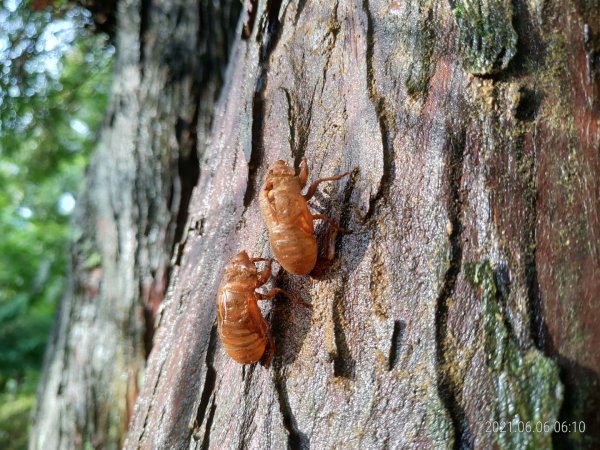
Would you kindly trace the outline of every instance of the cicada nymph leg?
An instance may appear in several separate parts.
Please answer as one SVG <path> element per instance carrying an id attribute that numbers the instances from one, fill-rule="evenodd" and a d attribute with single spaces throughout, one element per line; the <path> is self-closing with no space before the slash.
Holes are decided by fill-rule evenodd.
<path id="1" fill-rule="evenodd" d="M 298 176 L 298 179 L 300 184 L 300 188 L 303 189 L 305 186 L 307 182 L 309 174 L 309 171 L 306 157 L 303 157 L 299 167 L 300 169 Z"/>
<path id="2" fill-rule="evenodd" d="M 269 279 L 271 275 L 273 259 L 261 258 L 252 258 L 251 260 L 253 263 L 259 261 L 269 261 L 263 270 L 264 271 L 258 272 L 257 277 L 257 281 L 255 287 L 257 288 L 265 284 Z"/>
<path id="3" fill-rule="evenodd" d="M 350 172 L 345 172 L 345 173 L 335 176 L 323 178 L 318 179 L 312 183 L 309 187 L 308 191 L 304 194 L 303 198 L 304 197 L 306 201 L 310 200 L 314 195 L 318 187 L 318 186 L 321 182 L 338 180 L 348 175 L 349 175 Z"/>
<path id="4" fill-rule="evenodd" d="M 280 288 L 271 288 L 268 292 L 264 293 L 256 293 L 258 300 L 270 300 L 278 294 L 282 294 L 285 296 L 295 304 L 299 304 L 306 307 L 312 308 L 312 305 L 303 301 L 303 300 L 288 292 Z"/>
<path id="5" fill-rule="evenodd" d="M 270 300 L 274 298 L 277 294 L 283 294 L 295 304 L 299 304 L 312 309 L 312 305 L 309 304 L 298 298 L 292 294 L 282 289 L 278 288 L 273 288 L 265 293 L 256 292 L 256 298 L 259 300 Z M 261 363 L 268 368 L 275 351 L 275 344 L 270 330 L 267 328 L 267 345 L 264 353 L 261 359 Z"/>
<path id="6" fill-rule="evenodd" d="M 271 331 L 267 329 L 266 341 L 266 346 L 264 354 L 261 358 L 260 363 L 267 368 L 269 368 L 270 364 L 275 352 L 275 343 Z"/>
<path id="7" fill-rule="evenodd" d="M 275 222 L 279 222 L 275 205 L 275 197 L 273 191 L 273 187 L 272 183 L 266 185 L 264 190 L 266 194 L 265 194 L 269 204 L 269 207 L 271 211 L 273 218 Z"/>
<path id="8" fill-rule="evenodd" d="M 313 214 L 312 216 L 313 220 L 322 220 L 326 222 L 339 233 L 350 234 L 352 233 L 352 230 L 351 230 L 341 227 L 334 221 L 328 217 L 324 215 L 320 214 Z"/>
<path id="9" fill-rule="evenodd" d="M 322 220 L 328 223 L 330 226 L 327 230 L 322 233 L 319 233 L 318 242 L 319 251 L 318 252 L 317 261 L 314 268 L 310 273 L 311 277 L 318 279 L 322 277 L 327 272 L 331 266 L 335 256 L 335 244 L 338 233 L 351 234 L 353 230 L 346 229 L 341 227 L 334 221 L 328 217 L 321 214 L 312 215 L 313 220 Z"/>

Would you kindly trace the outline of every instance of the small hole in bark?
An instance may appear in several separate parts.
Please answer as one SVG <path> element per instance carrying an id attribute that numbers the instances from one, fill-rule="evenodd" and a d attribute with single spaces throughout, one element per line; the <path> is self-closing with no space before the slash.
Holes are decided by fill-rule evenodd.
<path id="1" fill-rule="evenodd" d="M 337 298 L 333 310 L 334 334 L 337 352 L 337 353 L 334 359 L 334 376 L 350 379 L 354 379 L 355 362 L 351 354 L 344 328 L 344 324 L 345 320 L 344 315 L 344 307 L 342 298 Z"/>
<path id="2" fill-rule="evenodd" d="M 403 336 L 406 325 L 407 324 L 403 321 L 398 320 L 394 321 L 394 325 L 392 337 L 392 343 L 390 349 L 388 370 L 392 370 L 396 365 L 398 356 L 400 349 Z"/>
<path id="3" fill-rule="evenodd" d="M 523 88 L 520 93 L 521 94 L 519 102 L 516 109 L 515 116 L 518 120 L 529 122 L 534 120 L 537 115 L 541 101 L 540 97 L 535 91 L 525 88 Z"/>

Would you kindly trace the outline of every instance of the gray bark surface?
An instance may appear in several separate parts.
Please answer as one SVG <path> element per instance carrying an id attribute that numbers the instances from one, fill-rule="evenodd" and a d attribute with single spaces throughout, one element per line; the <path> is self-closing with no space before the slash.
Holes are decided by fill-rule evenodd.
<path id="1" fill-rule="evenodd" d="M 69 286 L 59 308 L 54 331 L 47 350 L 30 440 L 30 449 L 118 448 L 122 446 L 143 375 L 147 355 L 151 348 L 154 321 L 169 282 L 174 245 L 180 240 L 186 220 L 189 200 L 198 177 L 198 157 L 203 151 L 230 44 L 228 28 L 235 27 L 239 6 L 225 2 L 221 6 L 206 2 L 191 4 L 175 1 L 152 6 L 151 2 L 123 0 L 118 2 L 119 29 L 116 37 L 117 55 L 111 101 L 97 150 L 87 172 L 85 190 L 79 199 L 74 223 L 77 237 L 73 245 Z"/>
<path id="2" fill-rule="evenodd" d="M 189 204 L 189 216 L 173 255 L 167 294 L 157 313 L 152 348 L 124 447 L 132 448 L 500 448 L 599 447 L 600 441 L 599 349 L 600 265 L 600 60 L 600 8 L 597 2 L 469 1 L 305 1 L 247 0 L 236 31 L 224 83 L 199 161 L 199 176 Z M 281 297 L 262 306 L 275 338 L 276 352 L 271 367 L 238 365 L 224 353 L 215 326 L 215 298 L 226 261 L 241 249 L 261 258 L 272 255 L 257 201 L 268 166 L 280 158 L 297 164 L 307 156 L 312 179 L 350 170 L 352 176 L 323 186 L 310 204 L 313 210 L 329 216 L 354 232 L 336 237 L 336 257 L 320 277 L 296 277 L 275 269 L 272 285 L 284 288 L 313 304 L 312 310 L 292 305 Z M 144 42 L 167 46 L 175 32 L 187 46 L 199 45 L 176 20 L 168 21 L 170 4 L 130 4 L 130 17 L 150 15 Z M 175 107 L 162 109 L 153 123 L 144 118 L 149 109 L 142 106 L 123 121 L 124 130 L 140 129 L 156 153 L 182 143 L 159 137 L 163 124 L 176 119 Z M 151 74 L 163 66 L 145 69 L 141 83 L 158 83 L 146 93 L 150 102 L 206 107 L 208 118 L 213 105 L 171 92 Z M 136 251 L 116 271 L 126 273 L 157 253 Z M 586 432 L 549 433 L 555 422 L 585 422 Z M 124 281 L 123 285 L 110 284 L 115 293 L 131 292 L 132 302 L 144 297 Z M 129 153 L 105 137 L 106 150 L 125 158 Z M 120 60 L 135 67 L 138 59 L 120 46 Z M 511 423 L 512 431 L 489 432 L 494 422 Z M 147 215 L 162 224 L 166 208 Z M 184 58 L 180 73 L 196 73 Z M 317 234 L 324 241 L 328 228 L 319 224 Z M 117 86 L 131 78 L 117 71 Z M 135 171 L 143 181 L 155 173 Z M 181 0 L 182 11 L 198 6 Z"/>

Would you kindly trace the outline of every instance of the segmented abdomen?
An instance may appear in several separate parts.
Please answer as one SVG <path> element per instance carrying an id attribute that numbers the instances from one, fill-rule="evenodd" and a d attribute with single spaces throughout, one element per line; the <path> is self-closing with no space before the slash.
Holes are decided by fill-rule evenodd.
<path id="1" fill-rule="evenodd" d="M 264 353 L 266 346 L 267 325 L 257 305 L 253 290 L 238 292 L 228 289 L 227 285 L 220 289 L 217 301 L 218 325 L 220 338 L 227 353 L 236 361 L 243 364 L 249 364 L 258 361 Z"/>
<path id="2" fill-rule="evenodd" d="M 298 227 L 277 225 L 270 233 L 270 240 L 275 258 L 287 272 L 298 275 L 304 275 L 309 273 L 315 265 L 317 258 L 317 244 L 315 236 L 307 233 Z"/>
<path id="3" fill-rule="evenodd" d="M 308 274 L 314 267 L 317 259 L 317 244 L 314 233 L 312 216 L 304 199 L 299 192 L 293 193 L 280 188 L 272 192 L 273 200 L 269 200 L 268 195 L 264 191 L 260 198 L 261 209 L 267 225 L 271 245 L 275 258 L 287 272 L 298 275 Z"/>

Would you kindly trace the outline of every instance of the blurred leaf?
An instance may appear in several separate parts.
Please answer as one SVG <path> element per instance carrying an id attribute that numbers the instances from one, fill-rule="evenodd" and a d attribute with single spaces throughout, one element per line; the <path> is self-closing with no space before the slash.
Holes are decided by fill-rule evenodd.
<path id="1" fill-rule="evenodd" d="M 112 68 L 113 50 L 106 38 L 90 32 L 91 14 L 86 10 L 63 1 L 36 2 L 41 11 L 35 11 L 30 2 L 15 0 L 0 3 L 0 141 L 0 448 L 23 448 L 15 442 L 26 442 L 27 420 L 55 309 L 64 291 L 68 258 L 69 228 L 69 210 L 59 207 L 60 199 L 70 192 L 76 196 L 82 181 L 86 164 L 96 144 L 96 138 L 107 105 Z"/>

